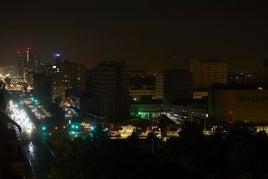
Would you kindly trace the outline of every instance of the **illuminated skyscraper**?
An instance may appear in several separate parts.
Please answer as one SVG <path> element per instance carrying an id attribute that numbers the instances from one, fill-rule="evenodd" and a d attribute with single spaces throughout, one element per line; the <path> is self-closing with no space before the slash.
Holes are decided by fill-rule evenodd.
<path id="1" fill-rule="evenodd" d="M 17 51 L 18 63 L 18 73 L 19 77 L 23 79 L 24 82 L 25 76 L 25 67 L 24 69 L 25 62 L 23 57 L 23 53 L 21 51 Z"/>
<path id="2" fill-rule="evenodd" d="M 57 96 L 61 96 L 64 101 L 71 93 L 77 92 L 81 92 L 85 91 L 85 66 L 82 64 L 80 64 L 72 62 L 66 60 L 64 63 L 60 63 L 52 67 L 52 71 L 53 91 L 53 98 Z"/>
<path id="3" fill-rule="evenodd" d="M 30 61 L 30 48 L 27 48 L 26 51 L 26 62 L 29 63 Z"/>
<path id="4" fill-rule="evenodd" d="M 22 79 L 22 80 L 26 82 L 31 81 L 32 75 L 33 73 L 37 73 L 40 72 L 41 68 L 40 62 L 37 56 L 33 55 L 32 50 L 31 52 L 30 48 L 26 48 L 25 52 L 18 51 L 17 54 L 19 62 L 19 75 Z M 31 86 L 33 85 L 31 84 L 30 84 Z"/>

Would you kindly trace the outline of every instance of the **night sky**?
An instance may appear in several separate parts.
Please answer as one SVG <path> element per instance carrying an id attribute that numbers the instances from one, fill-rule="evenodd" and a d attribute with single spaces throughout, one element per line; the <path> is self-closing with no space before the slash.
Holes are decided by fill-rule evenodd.
<path id="1" fill-rule="evenodd" d="M 89 68 L 104 60 L 126 60 L 130 69 L 139 70 L 159 71 L 168 68 L 183 68 L 186 60 L 191 57 L 198 57 L 206 59 L 217 59 L 226 60 L 230 69 L 248 71 L 256 71 L 261 67 L 263 58 L 268 58 L 268 16 L 267 5 L 262 1 L 197 1 L 189 0 L 185 2 L 183 0 L 173 1 L 164 0 L 160 1 L 133 1 L 129 0 L 121 1 L 103 0 L 93 1 L 74 1 L 65 2 L 41 1 L 10 2 L 2 3 L 0 7 L 0 65 L 17 65 L 16 51 L 22 51 L 28 47 L 45 62 L 52 63 L 53 53 L 62 53 L 64 59 L 84 64 Z"/>

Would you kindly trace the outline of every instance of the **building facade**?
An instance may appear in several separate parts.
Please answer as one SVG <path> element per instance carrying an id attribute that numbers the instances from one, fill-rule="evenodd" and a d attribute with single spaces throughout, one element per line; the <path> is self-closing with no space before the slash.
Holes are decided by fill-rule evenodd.
<path id="1" fill-rule="evenodd" d="M 255 123 L 268 123 L 268 115 L 267 111 L 268 105 L 268 84 L 233 84 L 231 85 L 214 85 L 209 92 L 208 101 L 208 105 L 209 117 L 216 120 L 226 122 L 232 123 L 237 121 L 241 121 Z"/>
<path id="2" fill-rule="evenodd" d="M 12 78 L 16 78 L 17 76 L 17 74 L 15 66 L 0 66 L 0 77 L 3 78 L 7 77 Z"/>
<path id="3" fill-rule="evenodd" d="M 33 77 L 33 82 L 34 96 L 43 104 L 49 104 L 52 100 L 51 76 L 49 76 L 44 73 L 35 73 Z"/>
<path id="4" fill-rule="evenodd" d="M 37 55 L 34 54 L 30 49 L 31 48 L 27 48 L 24 52 L 19 51 L 17 52 L 18 62 L 18 66 L 20 79 L 21 77 L 23 81 L 28 83 L 29 86 L 33 86 L 32 82 L 30 78 L 32 78 L 32 74 L 35 73 L 40 73 L 41 71 L 41 63 Z"/>
<path id="5" fill-rule="evenodd" d="M 94 101 L 93 106 L 93 112 L 95 115 L 104 117 L 109 120 L 121 120 L 128 119 L 129 113 L 129 72 L 127 67 L 124 61 L 122 62 L 113 61 L 104 62 L 99 64 L 94 68 L 93 68 L 91 72 L 92 92 L 92 96 Z"/>
<path id="6" fill-rule="evenodd" d="M 262 83 L 268 83 L 268 60 L 267 58 L 263 60 L 263 66 L 259 69 L 258 76 L 258 81 Z"/>
<path id="7" fill-rule="evenodd" d="M 172 70 L 166 70 L 157 74 L 156 77 L 156 99 L 161 99 L 166 103 L 176 103 L 181 104 L 186 103 L 190 103 L 193 98 L 193 79 L 192 75 L 189 71 L 180 69 L 176 69 Z"/>
<path id="8" fill-rule="evenodd" d="M 156 95 L 155 92 L 155 75 L 156 74 L 145 71 L 130 71 L 130 83 L 129 88 L 131 104 L 133 101 L 134 103 L 138 102 L 145 103 L 154 100 Z"/>
<path id="9" fill-rule="evenodd" d="M 193 84 L 194 88 L 209 88 L 214 84 L 226 84 L 227 82 L 227 67 L 226 62 L 218 60 L 203 60 L 194 58 L 189 60 L 189 71 L 192 72 L 193 76 Z"/>
<path id="10" fill-rule="evenodd" d="M 81 92 L 85 91 L 85 66 L 82 64 L 80 64 L 68 61 L 64 61 L 64 63 L 60 63 L 52 67 L 52 86 L 53 100 L 56 96 L 60 96 L 63 97 L 63 100 L 66 100 L 71 93 L 77 92 Z"/>

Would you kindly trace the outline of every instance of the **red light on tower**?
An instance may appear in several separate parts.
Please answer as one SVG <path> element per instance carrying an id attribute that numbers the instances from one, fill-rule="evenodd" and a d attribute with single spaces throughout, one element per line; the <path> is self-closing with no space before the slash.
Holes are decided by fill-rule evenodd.
<path id="1" fill-rule="evenodd" d="M 17 54 L 19 58 L 23 56 L 22 55 L 21 51 L 17 51 Z"/>
<path id="2" fill-rule="evenodd" d="M 26 61 L 29 62 L 31 60 L 29 58 L 30 48 L 26 48 Z"/>

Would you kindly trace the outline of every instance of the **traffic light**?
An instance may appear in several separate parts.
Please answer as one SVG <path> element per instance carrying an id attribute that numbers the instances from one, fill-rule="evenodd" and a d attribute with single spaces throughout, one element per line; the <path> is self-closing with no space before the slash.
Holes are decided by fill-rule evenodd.
<path id="1" fill-rule="evenodd" d="M 32 97 L 31 99 L 34 104 L 38 105 L 39 104 L 39 100 L 36 98 Z"/>
<path id="2" fill-rule="evenodd" d="M 79 129 L 79 125 L 75 124 L 71 124 L 71 130 L 78 130 Z"/>
<path id="3" fill-rule="evenodd" d="M 46 131 L 47 129 L 47 127 L 46 126 L 42 126 L 41 129 L 41 131 Z"/>

